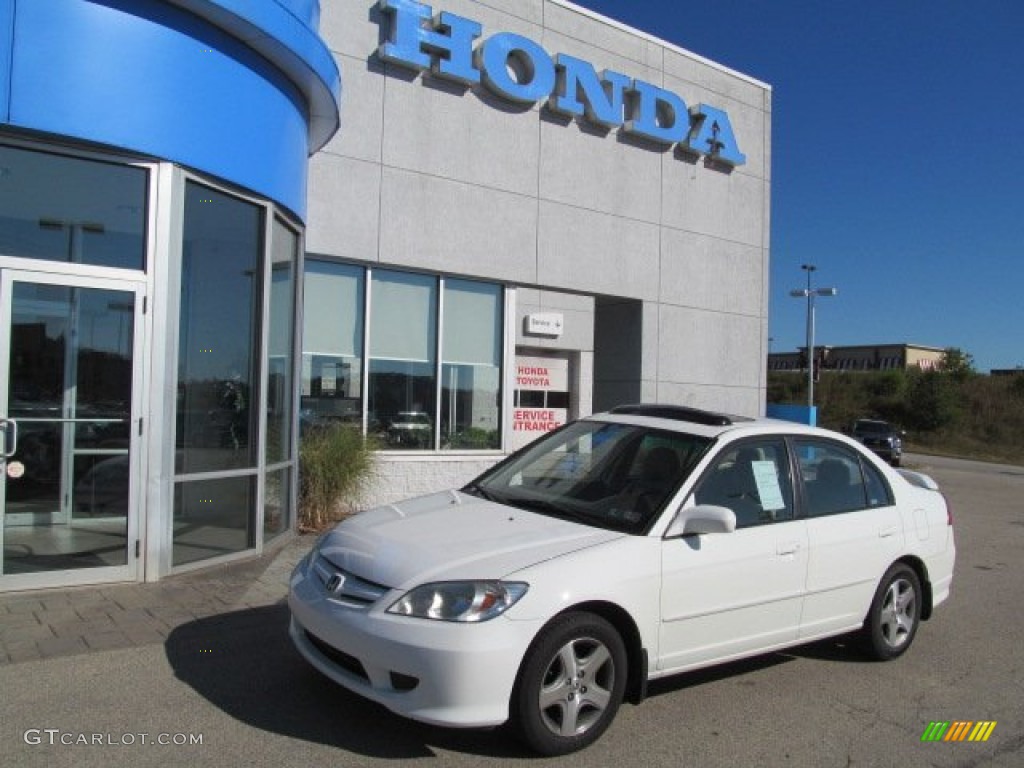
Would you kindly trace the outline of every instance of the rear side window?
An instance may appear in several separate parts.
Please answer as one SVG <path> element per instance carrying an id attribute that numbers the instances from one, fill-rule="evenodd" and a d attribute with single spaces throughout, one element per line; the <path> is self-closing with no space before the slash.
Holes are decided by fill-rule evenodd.
<path id="1" fill-rule="evenodd" d="M 818 517 L 863 509 L 890 505 L 892 501 L 889 487 L 876 468 L 865 462 L 857 452 L 845 446 L 824 441 L 796 440 L 796 446 L 808 517 Z"/>
<path id="2" fill-rule="evenodd" d="M 869 507 L 889 506 L 893 504 L 891 489 L 878 470 L 868 462 L 861 458 L 861 465 L 865 480 Z"/>

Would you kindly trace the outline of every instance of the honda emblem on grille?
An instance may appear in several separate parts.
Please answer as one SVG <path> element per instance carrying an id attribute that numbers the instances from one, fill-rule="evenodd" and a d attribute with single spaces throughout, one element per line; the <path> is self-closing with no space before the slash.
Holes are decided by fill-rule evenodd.
<path id="1" fill-rule="evenodd" d="M 326 583 L 326 588 L 328 592 L 335 593 L 344 585 L 345 577 L 342 573 L 336 573 L 329 578 L 329 579 Z"/>

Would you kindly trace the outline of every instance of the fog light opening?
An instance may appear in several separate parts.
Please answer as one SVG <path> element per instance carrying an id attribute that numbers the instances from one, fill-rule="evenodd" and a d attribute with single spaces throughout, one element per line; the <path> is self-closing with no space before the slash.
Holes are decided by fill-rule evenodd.
<path id="1" fill-rule="evenodd" d="M 390 671 L 390 680 L 393 689 L 400 692 L 406 692 L 414 690 L 418 686 L 419 682 L 418 678 L 393 671 Z"/>

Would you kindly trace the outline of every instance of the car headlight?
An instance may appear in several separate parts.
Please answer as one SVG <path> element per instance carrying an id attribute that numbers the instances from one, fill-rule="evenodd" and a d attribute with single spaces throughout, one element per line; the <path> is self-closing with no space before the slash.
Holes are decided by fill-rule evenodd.
<path id="1" fill-rule="evenodd" d="M 399 615 L 454 622 L 475 623 L 486 621 L 500 615 L 517 602 L 527 592 L 528 584 L 521 582 L 483 581 L 466 581 L 462 582 L 439 582 L 422 585 L 409 591 L 388 608 L 388 612 Z"/>

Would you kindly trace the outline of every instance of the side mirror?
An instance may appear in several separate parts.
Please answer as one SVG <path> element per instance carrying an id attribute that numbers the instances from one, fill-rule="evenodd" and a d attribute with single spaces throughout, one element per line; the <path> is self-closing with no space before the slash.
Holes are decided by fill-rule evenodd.
<path id="1" fill-rule="evenodd" d="M 735 513 L 730 509 L 725 507 L 712 505 L 698 505 L 693 507 L 679 510 L 666 531 L 664 538 L 672 538 L 692 534 L 732 533 L 736 527 L 736 520 Z"/>

